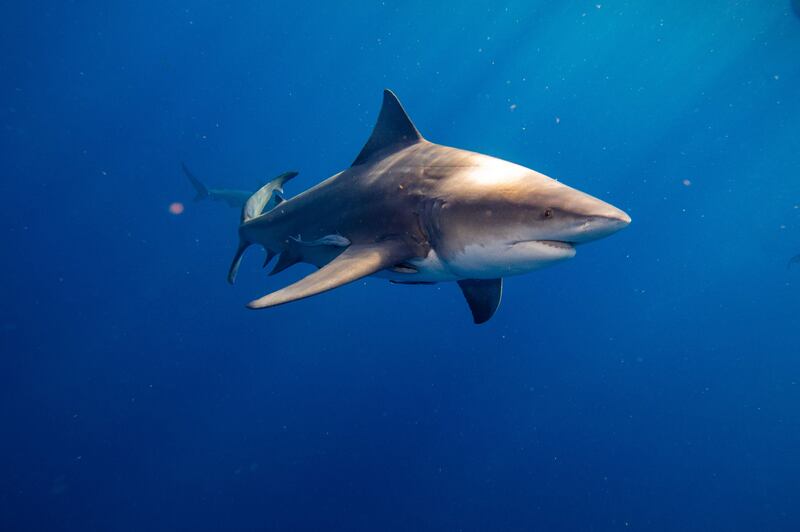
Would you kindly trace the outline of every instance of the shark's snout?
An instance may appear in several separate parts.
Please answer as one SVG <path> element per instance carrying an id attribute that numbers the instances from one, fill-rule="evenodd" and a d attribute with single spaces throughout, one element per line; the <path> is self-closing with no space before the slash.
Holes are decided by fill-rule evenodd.
<path id="1" fill-rule="evenodd" d="M 538 182 L 538 189 L 529 193 L 532 220 L 531 225 L 540 229 L 545 236 L 537 239 L 558 240 L 575 244 L 590 242 L 610 235 L 629 225 L 631 221 L 630 216 L 620 209 L 598 198 L 552 180 Z"/>
<path id="2" fill-rule="evenodd" d="M 583 243 L 592 241 L 603 238 L 617 232 L 626 227 L 631 223 L 631 217 L 624 211 L 605 203 L 603 209 L 595 214 L 587 215 L 580 225 L 572 241 L 575 243 Z"/>

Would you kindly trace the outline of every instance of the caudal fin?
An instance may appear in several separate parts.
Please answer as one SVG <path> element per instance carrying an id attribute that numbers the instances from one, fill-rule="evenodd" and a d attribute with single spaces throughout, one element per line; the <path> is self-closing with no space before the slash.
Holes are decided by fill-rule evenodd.
<path id="1" fill-rule="evenodd" d="M 186 165 L 182 161 L 181 165 L 184 173 L 192 184 L 196 191 L 195 201 L 199 201 L 203 199 L 208 198 L 209 194 L 208 190 L 202 182 L 198 179 L 191 173 Z"/>
<path id="2" fill-rule="evenodd" d="M 283 192 L 283 185 L 299 173 L 291 170 L 282 174 L 273 179 L 252 195 L 243 207 L 241 217 L 241 223 L 243 224 L 252 219 L 260 216 L 272 197 Z M 240 229 L 240 236 L 237 249 L 228 272 L 228 281 L 231 285 L 234 283 L 244 251 L 253 243 L 242 237 L 242 232 Z M 266 263 L 275 255 L 274 251 L 268 249 Z"/>
<path id="3" fill-rule="evenodd" d="M 299 173 L 295 171 L 290 171 L 279 175 L 270 181 L 253 194 L 247 201 L 242 211 L 242 224 L 261 215 L 267 205 L 274 195 L 279 198 L 279 202 L 284 199 L 279 195 L 283 193 L 283 185 Z"/>
<path id="4" fill-rule="evenodd" d="M 230 284 L 234 284 L 235 278 L 236 278 L 241 261 L 243 255 L 246 249 L 249 247 L 250 243 L 240 238 L 239 244 L 236 251 L 230 267 L 227 278 Z"/>

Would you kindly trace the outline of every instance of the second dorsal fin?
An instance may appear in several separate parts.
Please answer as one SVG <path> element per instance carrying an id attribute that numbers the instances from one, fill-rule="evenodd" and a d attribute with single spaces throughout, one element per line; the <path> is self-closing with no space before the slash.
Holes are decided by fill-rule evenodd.
<path id="1" fill-rule="evenodd" d="M 361 165 L 368 160 L 377 152 L 394 145 L 399 149 L 424 139 L 409 118 L 399 101 L 392 91 L 385 89 L 383 97 L 383 102 L 377 122 L 370 137 L 351 166 Z"/>

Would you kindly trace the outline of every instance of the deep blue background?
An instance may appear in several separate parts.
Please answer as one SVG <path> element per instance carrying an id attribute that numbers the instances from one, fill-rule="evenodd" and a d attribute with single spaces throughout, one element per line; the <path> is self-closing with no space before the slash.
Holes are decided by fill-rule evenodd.
<path id="1" fill-rule="evenodd" d="M 787 1 L 708 1 L 455 2 L 399 1 L 333 3 L 176 1 L 151 2 L 21 2 L 4 7 L 0 25 L 0 228 L 2 239 L 0 334 L 0 530 L 799 530 L 800 521 L 800 266 L 787 268 L 788 258 L 800 252 L 800 20 Z M 508 281 L 501 310 L 489 324 L 476 328 L 456 286 L 400 287 L 373 278 L 309 300 L 263 312 L 247 311 L 242 305 L 304 273 L 302 266 L 268 279 L 252 249 L 233 288 L 224 279 L 236 238 L 237 213 L 221 204 L 197 203 L 178 166 L 183 159 L 210 185 L 252 189 L 287 168 L 302 171 L 286 192 L 291 195 L 348 166 L 370 133 L 385 86 L 396 91 L 424 136 L 434 141 L 488 153 L 537 169 L 628 210 L 635 222 L 622 233 L 580 249 L 573 262 Z M 173 200 L 187 203 L 183 216 L 168 214 Z"/>

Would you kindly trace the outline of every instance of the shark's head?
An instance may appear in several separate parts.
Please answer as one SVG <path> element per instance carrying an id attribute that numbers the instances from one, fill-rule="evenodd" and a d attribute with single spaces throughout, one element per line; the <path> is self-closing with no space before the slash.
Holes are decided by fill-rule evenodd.
<path id="1" fill-rule="evenodd" d="M 605 202 L 534 171 L 502 160 L 475 154 L 476 164 L 466 168 L 451 183 L 439 216 L 440 240 L 444 245 L 443 258 L 457 275 L 464 277 L 491 278 L 524 273 L 575 256 L 577 246 L 612 234 L 627 226 L 631 220 L 625 212 Z"/>
<path id="2" fill-rule="evenodd" d="M 574 245 L 590 242 L 610 235 L 626 227 L 631 221 L 630 217 L 623 211 L 612 205 L 590 195 L 570 187 L 536 172 L 528 171 L 517 183 L 501 188 L 499 192 L 503 197 L 497 198 L 503 203 L 508 215 L 497 227 L 500 231 L 514 237 L 518 235 L 526 240 L 535 241 L 554 241 L 568 243 Z"/>

